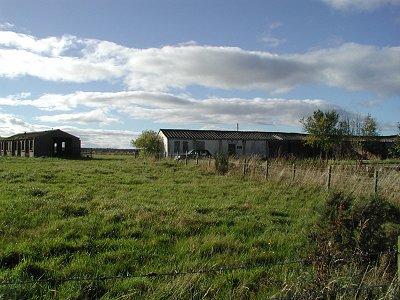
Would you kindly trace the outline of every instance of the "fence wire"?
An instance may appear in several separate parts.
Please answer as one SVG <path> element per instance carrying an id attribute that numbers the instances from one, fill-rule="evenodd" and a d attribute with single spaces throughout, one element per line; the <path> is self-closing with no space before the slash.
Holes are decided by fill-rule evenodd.
<path id="1" fill-rule="evenodd" d="M 309 259 L 303 259 L 288 261 L 264 263 L 249 265 L 228 266 L 224 266 L 212 268 L 193 270 L 188 270 L 182 271 L 176 270 L 168 272 L 152 272 L 140 274 L 131 274 L 129 273 L 111 276 L 76 277 L 60 278 L 42 278 L 34 280 L 18 281 L 4 281 L 0 282 L 0 286 L 15 285 L 24 285 L 40 283 L 58 283 L 72 281 L 100 281 L 137 278 L 156 277 L 171 277 L 191 275 L 198 275 L 216 273 L 226 273 L 236 271 L 245 271 L 270 268 L 281 266 L 298 265 L 310 265 L 319 261 L 326 260 L 326 258 Z M 333 256 L 328 260 L 331 262 L 346 262 L 356 257 L 363 258 L 387 255 L 395 255 L 399 252 L 396 248 L 385 252 L 376 252 L 351 254 L 344 256 Z"/>
<path id="2" fill-rule="evenodd" d="M 354 194 L 366 196 L 376 194 L 386 197 L 395 201 L 399 201 L 398 195 L 400 192 L 400 165 L 391 166 L 379 165 L 344 165 L 334 164 L 329 167 L 328 165 L 309 165 L 300 163 L 296 164 L 288 164 L 287 162 L 273 161 L 261 161 L 253 159 L 229 160 L 227 174 L 258 180 L 280 181 L 284 181 L 322 187 L 335 191 L 341 191 L 345 190 Z M 209 168 L 215 166 L 210 159 L 206 160 L 200 160 L 195 162 Z"/>
<path id="3" fill-rule="evenodd" d="M 283 297 L 273 297 L 265 299 L 267 300 L 290 300 L 311 299 L 309 298 L 316 299 L 332 299 L 338 295 L 342 295 L 348 293 L 356 293 L 366 291 L 370 291 L 376 289 L 386 290 L 391 286 L 387 284 L 385 285 L 364 285 L 351 287 L 347 287 L 335 289 L 318 291 L 308 291 L 306 292 L 293 294 L 293 293 Z M 400 299 L 398 297 L 392 299 Z"/>

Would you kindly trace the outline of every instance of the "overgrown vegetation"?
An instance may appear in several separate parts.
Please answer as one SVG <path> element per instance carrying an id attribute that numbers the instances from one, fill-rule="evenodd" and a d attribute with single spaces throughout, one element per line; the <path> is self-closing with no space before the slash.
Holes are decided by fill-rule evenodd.
<path id="1" fill-rule="evenodd" d="M 294 265 L 281 263 L 306 259 L 311 250 L 323 245 L 309 238 L 309 233 L 319 221 L 327 195 L 322 189 L 286 183 L 263 182 L 231 176 L 217 176 L 192 164 L 187 165 L 173 161 L 150 161 L 131 157 L 103 156 L 92 160 L 72 161 L 53 159 L 0 158 L 0 240 L 0 282 L 41 281 L 32 283 L 0 285 L 0 298 L 33 299 L 214 299 L 262 299 L 299 293 L 305 290 L 317 288 L 315 281 L 319 274 L 318 269 L 306 262 Z M 336 274 L 340 278 L 350 277 L 361 269 L 357 267 L 347 270 L 343 268 L 333 270 L 330 279 Z M 378 268 L 371 267 L 363 280 L 367 282 L 380 274 Z M 381 276 L 385 282 L 390 282 L 390 278 Z M 347 286 L 342 281 L 336 286 Z M 78 280 L 99 278 L 98 280 Z"/>
<path id="2" fill-rule="evenodd" d="M 304 130 L 308 135 L 305 139 L 306 144 L 321 150 L 320 156 L 326 159 L 330 158 L 343 159 L 341 158 L 356 159 L 365 159 L 369 156 L 374 155 L 386 157 L 388 153 L 382 153 L 382 150 L 376 149 L 376 141 L 379 134 L 378 124 L 374 118 L 369 114 L 362 119 L 359 115 L 351 116 L 345 113 L 340 114 L 335 110 L 327 111 L 315 110 L 311 116 L 305 117 L 299 120 Z"/>
<path id="3" fill-rule="evenodd" d="M 140 150 L 139 152 L 142 157 L 158 157 L 160 154 L 162 142 L 161 138 L 158 135 L 158 133 L 152 130 L 145 130 L 141 132 L 141 133 L 137 138 L 131 141 L 132 146 L 137 148 Z"/>
<path id="4" fill-rule="evenodd" d="M 215 169 L 217 173 L 221 175 L 225 175 L 228 171 L 229 167 L 229 156 L 228 154 L 224 154 L 220 153 L 222 154 L 218 154 L 214 157 L 215 163 Z"/>
<path id="5" fill-rule="evenodd" d="M 374 280 L 381 281 L 382 277 L 395 278 L 397 269 L 397 254 L 395 248 L 400 231 L 400 211 L 398 207 L 378 197 L 372 197 L 356 199 L 348 195 L 340 193 L 331 195 L 321 213 L 320 218 L 309 237 L 315 242 L 313 251 L 311 255 L 311 259 L 317 272 L 316 282 L 320 289 L 337 280 L 337 273 L 342 272 L 342 276 L 347 277 L 348 282 L 355 282 L 345 271 L 349 266 L 350 259 L 352 270 L 351 277 L 358 276 L 362 277 L 368 268 L 375 267 L 378 277 Z"/>

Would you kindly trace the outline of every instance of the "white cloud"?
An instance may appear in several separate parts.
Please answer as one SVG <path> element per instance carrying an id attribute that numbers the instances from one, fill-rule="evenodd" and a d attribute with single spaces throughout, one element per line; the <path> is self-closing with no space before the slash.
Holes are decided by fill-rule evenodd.
<path id="1" fill-rule="evenodd" d="M 125 130 L 114 130 L 92 129 L 90 128 L 86 129 L 82 129 L 74 127 L 59 127 L 59 128 L 79 137 L 81 139 L 82 147 L 87 148 L 107 148 L 128 149 L 132 149 L 132 145 L 130 143 L 131 139 L 135 139 L 139 136 L 140 132 Z"/>
<path id="2" fill-rule="evenodd" d="M 102 125 L 107 125 L 115 123 L 119 123 L 119 119 L 108 117 L 105 111 L 100 109 L 98 109 L 93 111 L 76 113 L 67 114 L 49 115 L 36 117 L 36 119 L 43 122 L 52 123 L 62 123 L 83 124 L 98 123 Z"/>
<path id="3" fill-rule="evenodd" d="M 4 113 L 0 112 L 0 136 L 5 137 L 6 137 L 23 132 L 28 132 L 46 130 L 51 129 L 46 126 L 29 124 L 25 121 L 19 117 L 12 114 Z"/>
<path id="4" fill-rule="evenodd" d="M 324 84 L 336 87 L 343 87 L 351 90 L 368 91 L 374 92 L 379 95 L 400 95 L 400 85 L 397 83 L 400 82 L 400 47 L 387 47 L 381 48 L 370 46 L 366 46 L 353 43 L 348 43 L 336 48 L 318 50 L 302 56 L 303 63 L 313 64 L 316 69 L 313 80 Z"/>
<path id="5" fill-rule="evenodd" d="M 60 126 L 56 128 L 58 129 L 64 130 L 79 137 L 82 143 L 82 147 L 107 148 L 132 148 L 130 141 L 135 138 L 141 133 L 127 130 L 113 130 L 93 129 L 89 128 L 85 129 L 69 126 Z M 0 112 L 0 137 L 6 137 L 25 132 L 33 132 L 53 129 L 51 127 L 47 126 L 31 124 L 14 115 Z"/>
<path id="6" fill-rule="evenodd" d="M 192 99 L 181 105 L 170 105 L 167 103 L 159 103 L 155 104 L 151 107 L 138 105 L 125 107 L 122 111 L 137 119 L 145 119 L 160 123 L 181 124 L 214 125 L 235 124 L 238 122 L 242 124 L 257 125 L 276 125 L 299 126 L 298 120 L 302 117 L 308 115 L 316 109 L 324 109 L 333 108 L 333 106 L 326 102 L 321 100 L 296 100 L 274 99 L 263 99 L 259 98 L 251 99 L 230 98 L 232 99 L 220 98 L 211 98 L 202 100 L 194 100 Z"/>
<path id="7" fill-rule="evenodd" d="M 277 47 L 283 43 L 287 42 L 286 41 L 285 39 L 280 39 L 276 37 L 269 35 L 267 35 L 262 38 L 261 39 L 261 40 L 267 47 L 272 48 L 273 48 Z"/>
<path id="8" fill-rule="evenodd" d="M 391 5 L 400 5 L 400 0 L 321 0 L 336 9 L 341 10 L 358 10 L 371 11 L 378 8 Z"/>
<path id="9" fill-rule="evenodd" d="M 51 81 L 81 83 L 95 81 L 107 81 L 123 83 L 130 90 L 165 91 L 176 89 L 184 89 L 192 85 L 224 89 L 263 89 L 278 93 L 284 93 L 298 86 L 315 83 L 347 89 L 373 92 L 380 95 L 400 95 L 400 60 L 400 47 L 386 47 L 382 48 L 351 43 L 328 49 L 313 50 L 306 53 L 293 55 L 279 55 L 266 52 L 247 51 L 239 48 L 189 45 L 167 46 L 159 48 L 139 49 L 128 48 L 107 41 L 89 40 L 81 40 L 75 37 L 67 36 L 56 38 L 39 39 L 26 35 L 0 31 L 0 77 L 13 78 L 24 76 L 32 76 Z M 268 37 L 270 43 L 277 45 L 281 41 Z"/>
<path id="10" fill-rule="evenodd" d="M 6 23 L 0 23 L 0 30 L 6 30 L 10 29 L 14 27 L 14 25 L 8 22 L 4 22 Z"/>
<path id="11" fill-rule="evenodd" d="M 270 99 L 256 98 L 252 99 L 211 97 L 204 99 L 195 99 L 188 95 L 177 95 L 161 92 L 127 91 L 111 93 L 89 92 L 79 92 L 63 95 L 46 95 L 37 99 L 23 100 L 8 98 L 0 99 L 0 105 L 26 105 L 35 106 L 40 109 L 49 110 L 74 110 L 86 107 L 94 110 L 87 113 L 76 112 L 65 114 L 48 115 L 36 117 L 39 121 L 52 123 L 87 124 L 92 123 L 109 124 L 117 122 L 117 118 L 108 116 L 108 112 L 116 112 L 134 119 L 174 124 L 217 124 L 238 123 L 265 125 L 285 125 L 298 126 L 298 120 L 302 117 L 310 114 L 316 109 L 328 109 L 334 107 L 327 102 L 317 99 Z"/>
<path id="12" fill-rule="evenodd" d="M 73 57 L 48 57 L 24 50 L 10 49 L 0 49 L 0 77 L 13 78 L 25 76 L 33 76 L 44 80 L 60 82 L 74 82 L 81 83 L 102 80 L 111 80 L 122 75 L 118 67 L 113 66 L 106 62 L 93 63 L 89 61 Z"/>
<path id="13" fill-rule="evenodd" d="M 278 38 L 273 34 L 273 31 L 283 26 L 284 25 L 280 22 L 276 22 L 269 24 L 267 32 L 265 34 L 260 40 L 265 46 L 269 48 L 273 48 L 277 47 L 282 44 L 286 42 L 286 39 Z"/>
<path id="14" fill-rule="evenodd" d="M 38 39 L 32 36 L 25 34 L 18 33 L 10 31 L 0 31 L 0 45 L 5 48 L 24 50 L 35 53 L 40 54 L 51 56 L 59 56 L 64 52 L 69 49 L 74 45 L 78 45 L 80 42 L 76 37 L 68 35 L 63 36 L 60 38 L 54 37 L 50 37 L 43 39 Z"/>

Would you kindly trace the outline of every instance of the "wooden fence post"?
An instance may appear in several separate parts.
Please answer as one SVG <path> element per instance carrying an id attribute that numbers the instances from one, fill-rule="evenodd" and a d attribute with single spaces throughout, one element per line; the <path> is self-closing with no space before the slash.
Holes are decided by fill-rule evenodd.
<path id="1" fill-rule="evenodd" d="M 294 181 L 295 180 L 296 166 L 293 162 L 292 169 L 292 181 Z"/>
<path id="2" fill-rule="evenodd" d="M 189 164 L 188 163 L 188 153 L 186 150 L 185 161 L 185 165 Z"/>
<path id="3" fill-rule="evenodd" d="M 199 163 L 199 158 L 197 153 L 196 158 L 196 165 L 200 164 Z"/>
<path id="4" fill-rule="evenodd" d="M 269 164 L 267 159 L 265 169 L 265 180 L 268 180 L 269 172 Z"/>
<path id="5" fill-rule="evenodd" d="M 328 168 L 328 172 L 326 187 L 329 192 L 331 185 L 332 167 L 332 166 L 329 166 Z"/>
<path id="6" fill-rule="evenodd" d="M 245 157 L 243 165 L 243 176 L 247 175 L 246 174 L 246 164 L 247 162 Z"/>
<path id="7" fill-rule="evenodd" d="M 379 174 L 378 170 L 375 170 L 374 175 L 374 194 L 376 195 L 378 192 L 378 180 Z"/>

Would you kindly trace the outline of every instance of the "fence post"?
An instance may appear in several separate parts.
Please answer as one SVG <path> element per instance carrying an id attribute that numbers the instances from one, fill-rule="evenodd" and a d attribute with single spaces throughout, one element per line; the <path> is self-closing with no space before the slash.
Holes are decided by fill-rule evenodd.
<path id="1" fill-rule="evenodd" d="M 400 247 L 400 236 L 398 236 L 398 237 L 397 258 L 398 269 L 397 276 L 398 276 L 397 281 L 397 288 L 399 289 L 400 283 L 400 279 L 399 281 L 400 275 L 400 249 L 399 251 Z M 399 290 L 397 291 L 400 292 Z"/>
<path id="2" fill-rule="evenodd" d="M 246 166 L 247 162 L 245 157 L 243 165 L 243 176 L 247 175 L 246 174 Z"/>
<path id="3" fill-rule="evenodd" d="M 200 164 L 199 163 L 199 158 L 197 153 L 196 158 L 196 165 Z"/>
<path id="4" fill-rule="evenodd" d="M 269 164 L 267 159 L 265 169 L 265 180 L 268 180 L 269 170 Z"/>
<path id="5" fill-rule="evenodd" d="M 296 166 L 293 162 L 292 169 L 292 181 L 294 181 L 295 180 Z"/>
<path id="6" fill-rule="evenodd" d="M 378 180 L 379 174 L 378 170 L 375 170 L 374 175 L 374 194 L 376 195 L 378 191 Z"/>
<path id="7" fill-rule="evenodd" d="M 185 160 L 185 165 L 189 164 L 188 163 L 188 151 L 186 151 Z"/>
<path id="8" fill-rule="evenodd" d="M 328 169 L 328 174 L 326 186 L 327 190 L 329 191 L 331 186 L 331 182 L 332 170 L 332 166 L 329 166 Z"/>

